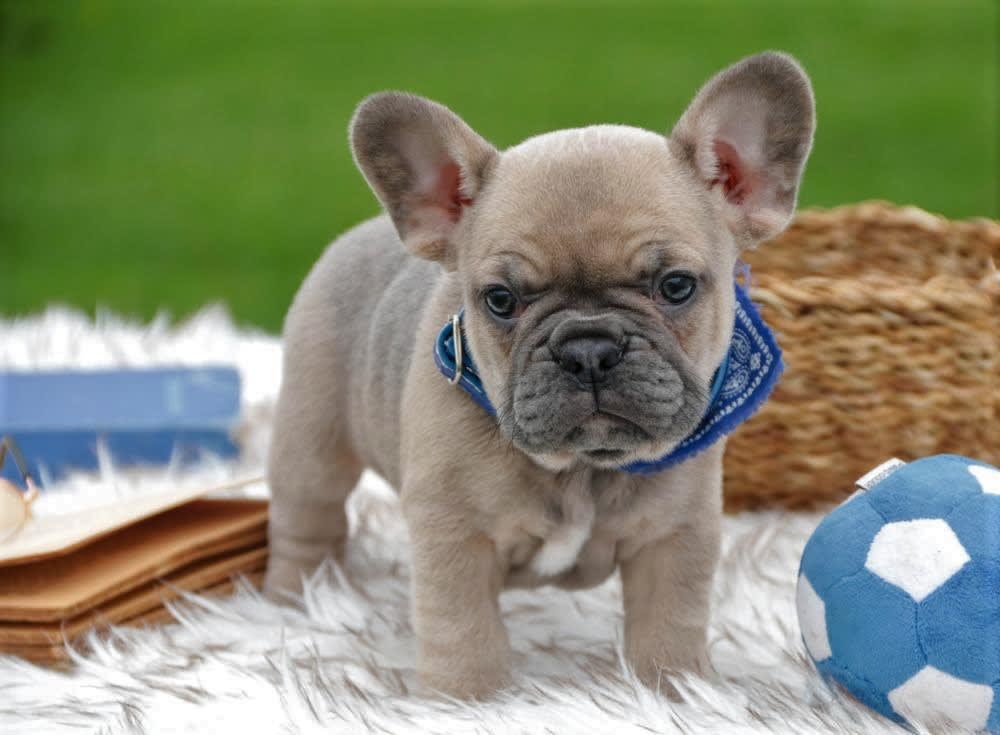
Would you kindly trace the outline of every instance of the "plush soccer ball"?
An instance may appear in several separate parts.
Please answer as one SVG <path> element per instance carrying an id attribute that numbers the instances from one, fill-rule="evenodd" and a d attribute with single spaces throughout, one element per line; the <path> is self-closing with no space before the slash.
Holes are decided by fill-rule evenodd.
<path id="1" fill-rule="evenodd" d="M 869 473 L 868 489 L 859 491 L 822 521 L 805 547 L 798 580 L 797 607 L 804 644 L 822 676 L 842 686 L 859 700 L 898 723 L 909 719 L 928 725 L 954 724 L 975 731 L 1000 732 L 1000 469 L 959 456 L 939 455 Z"/>

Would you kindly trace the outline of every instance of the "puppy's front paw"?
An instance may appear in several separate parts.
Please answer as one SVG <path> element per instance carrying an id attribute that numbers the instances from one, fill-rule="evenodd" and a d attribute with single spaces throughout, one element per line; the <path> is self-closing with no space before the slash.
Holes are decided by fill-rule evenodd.
<path id="1" fill-rule="evenodd" d="M 288 596 L 301 593 L 303 580 L 303 575 L 313 571 L 306 568 L 299 562 L 281 557 L 272 553 L 268 562 L 263 588 L 264 594 L 270 599 L 276 602 L 287 602 Z"/>
<path id="2" fill-rule="evenodd" d="M 287 601 L 289 594 L 296 595 L 302 592 L 304 578 L 314 574 L 323 563 L 331 558 L 339 563 L 344 559 L 345 543 L 343 537 L 332 542 L 324 541 L 305 542 L 299 539 L 288 539 L 272 534 L 270 538 L 270 551 L 263 589 L 265 595 L 277 602 Z"/>
<path id="3" fill-rule="evenodd" d="M 714 675 L 714 670 L 708 658 L 704 643 L 700 641 L 683 640 L 688 636 L 681 636 L 679 640 L 658 645 L 647 642 L 633 642 L 626 648 L 626 659 L 638 678 L 648 687 L 663 694 L 676 702 L 682 698 L 668 678 L 673 675 L 687 673 L 706 678 Z"/>
<path id="4" fill-rule="evenodd" d="M 461 699 L 486 699 L 499 692 L 511 684 L 510 666 L 506 656 L 492 659 L 483 653 L 476 655 L 470 653 L 467 660 L 460 660 L 460 657 L 421 657 L 418 667 L 421 684 L 428 689 Z"/>

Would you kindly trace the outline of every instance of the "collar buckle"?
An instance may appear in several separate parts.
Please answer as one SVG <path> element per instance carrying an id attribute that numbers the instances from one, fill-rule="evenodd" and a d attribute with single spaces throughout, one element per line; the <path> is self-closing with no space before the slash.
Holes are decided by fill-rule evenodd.
<path id="1" fill-rule="evenodd" d="M 461 329 L 461 321 L 459 312 L 452 315 L 451 320 L 454 348 L 454 356 L 455 364 L 453 376 L 448 379 L 450 384 L 454 385 L 458 385 L 462 377 L 464 362 L 464 356 L 463 337 Z"/>

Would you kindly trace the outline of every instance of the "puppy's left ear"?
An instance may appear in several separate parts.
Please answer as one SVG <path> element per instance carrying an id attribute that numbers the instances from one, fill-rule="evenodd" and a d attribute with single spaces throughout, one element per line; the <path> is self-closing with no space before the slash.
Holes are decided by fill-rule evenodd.
<path id="1" fill-rule="evenodd" d="M 791 56 L 776 52 L 765 52 L 745 59 L 719 73 L 702 87 L 670 135 L 670 145 L 676 155 L 689 164 L 706 187 L 718 193 L 727 224 L 741 247 L 748 247 L 778 234 L 786 227 L 794 211 L 799 183 L 812 143 L 815 124 L 815 107 L 811 85 L 803 69 Z"/>

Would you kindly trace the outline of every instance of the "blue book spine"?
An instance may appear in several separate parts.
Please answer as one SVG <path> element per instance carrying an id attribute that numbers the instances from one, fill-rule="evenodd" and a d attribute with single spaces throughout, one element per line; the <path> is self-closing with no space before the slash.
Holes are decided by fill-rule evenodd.
<path id="1" fill-rule="evenodd" d="M 37 477 L 57 478 L 70 469 L 96 469 L 98 441 L 103 442 L 117 465 L 157 465 L 173 461 L 188 462 L 208 452 L 221 457 L 235 457 L 239 451 L 229 435 L 239 417 L 241 385 L 238 371 L 228 367 L 200 367 L 79 371 L 0 372 L 0 434 L 12 436 L 28 460 L 30 471 Z M 19 475 L 9 458 L 1 473 L 6 479 L 19 480 Z"/>

